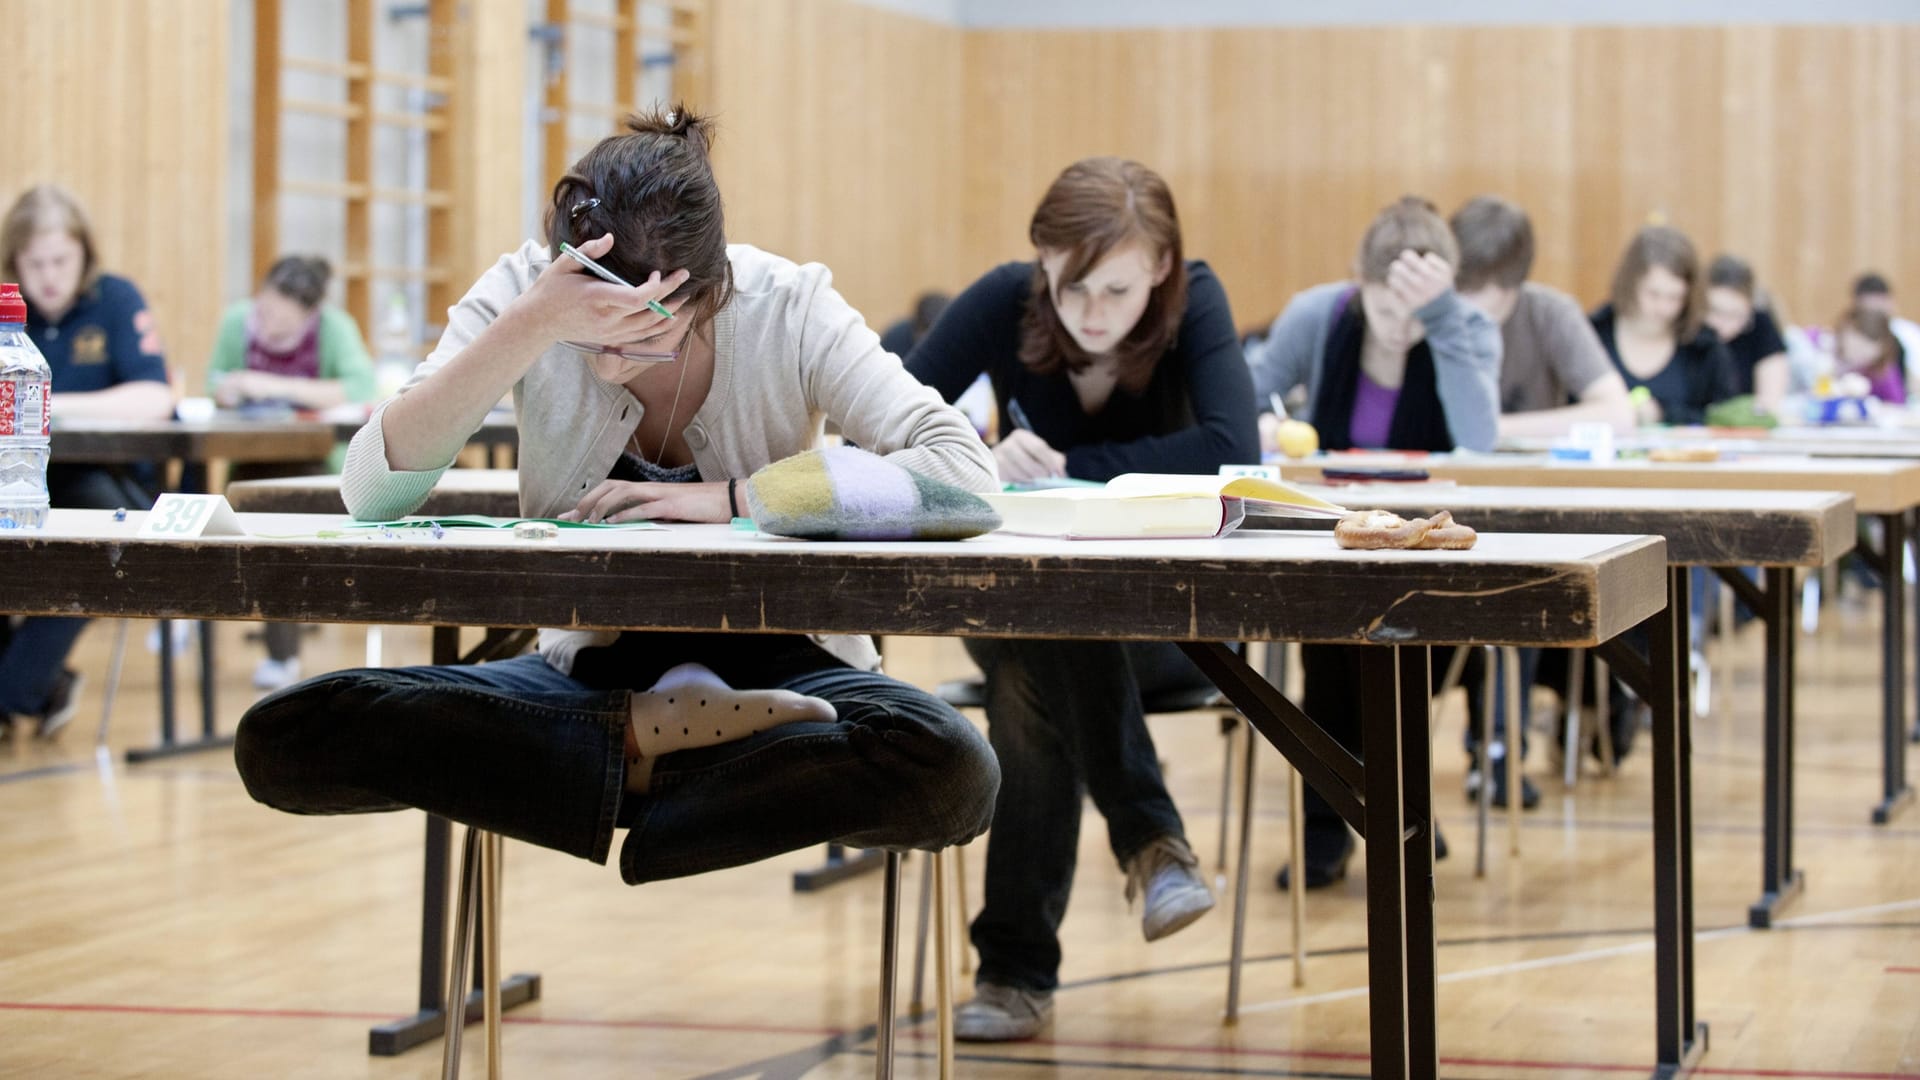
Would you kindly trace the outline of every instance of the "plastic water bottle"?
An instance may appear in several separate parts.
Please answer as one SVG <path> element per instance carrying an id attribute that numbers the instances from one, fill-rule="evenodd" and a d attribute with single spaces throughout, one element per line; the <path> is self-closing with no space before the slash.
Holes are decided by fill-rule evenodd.
<path id="1" fill-rule="evenodd" d="M 51 409 L 51 374 L 49 365 L 25 331 L 26 305 L 16 284 L 0 284 L 0 531 L 44 528 L 49 506 L 46 472 L 49 459 Z"/>

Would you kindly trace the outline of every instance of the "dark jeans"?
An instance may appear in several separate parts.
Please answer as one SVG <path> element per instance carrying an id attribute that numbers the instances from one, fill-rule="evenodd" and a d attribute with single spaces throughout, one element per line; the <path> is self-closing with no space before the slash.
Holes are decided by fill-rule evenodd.
<path id="1" fill-rule="evenodd" d="M 666 754 L 656 764 L 647 795 L 626 796 L 623 737 L 630 713 L 630 691 L 592 686 L 555 670 L 537 655 L 481 665 L 349 670 L 320 676 L 268 696 L 249 709 L 236 732 L 235 756 L 244 782 L 256 800 L 288 812 L 318 815 L 416 808 L 604 864 L 616 825 L 630 828 L 619 863 L 629 885 L 732 867 L 831 840 L 865 848 L 935 849 L 968 841 L 988 826 L 999 772 L 980 733 L 939 699 L 882 675 L 841 666 L 816 669 L 781 680 L 779 687 L 830 701 L 839 712 L 836 722 L 787 724 L 735 742 Z"/>
<path id="2" fill-rule="evenodd" d="M 1160 836 L 1185 837 L 1181 820 L 1167 791 L 1142 711 L 1142 694 L 1210 684 L 1177 647 L 1169 644 L 1038 640 L 967 639 L 966 647 L 985 675 L 989 737 L 1003 775 L 986 860 L 984 908 L 971 926 L 971 938 L 981 957 L 976 980 L 1044 992 L 1057 986 L 1061 951 L 1057 932 L 1067 907 L 1076 860 L 1083 794 L 1089 794 L 1107 822 L 1111 849 L 1121 863 Z"/>
<path id="3" fill-rule="evenodd" d="M 0 618 L 0 714 L 44 715 L 55 682 L 72 647 L 89 620 L 84 618 L 33 616 L 8 629 L 5 618 Z M 154 498 L 122 472 L 102 467 L 56 464 L 49 467 L 47 476 L 51 506 L 64 508 L 145 510 Z"/>

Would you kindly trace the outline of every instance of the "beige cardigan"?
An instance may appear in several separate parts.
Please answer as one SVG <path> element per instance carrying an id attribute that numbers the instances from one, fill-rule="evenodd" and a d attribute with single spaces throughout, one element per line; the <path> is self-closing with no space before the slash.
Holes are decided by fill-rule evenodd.
<path id="1" fill-rule="evenodd" d="M 830 271 L 818 264 L 800 265 L 745 244 L 728 248 L 735 279 L 735 296 L 715 318 L 715 371 L 709 395 L 684 432 L 704 481 L 744 478 L 764 465 L 821 445 L 824 419 L 835 420 L 848 440 L 915 471 L 978 492 L 997 487 L 995 462 L 966 417 L 906 372 L 899 358 L 884 351 L 864 320 L 832 287 Z M 643 406 L 623 387 L 598 380 L 579 356 L 557 345 L 547 350 L 512 389 L 520 433 L 519 478 L 521 512 L 532 517 L 558 517 L 607 476 L 642 419 Z M 381 423 L 388 401 L 381 404 L 350 444 L 341 481 L 346 508 L 358 520 L 386 520 L 417 510 L 447 466 L 413 473 L 389 468 Z M 551 259 L 545 245 L 530 241 L 498 261 L 452 310 L 442 340 L 400 391 L 406 393 L 459 352 L 537 277 Z M 542 630 L 539 650 L 558 670 L 569 671 L 579 648 L 613 641 L 610 632 Z M 856 667 L 878 668 L 878 657 L 869 638 L 819 637 L 822 647 Z"/>

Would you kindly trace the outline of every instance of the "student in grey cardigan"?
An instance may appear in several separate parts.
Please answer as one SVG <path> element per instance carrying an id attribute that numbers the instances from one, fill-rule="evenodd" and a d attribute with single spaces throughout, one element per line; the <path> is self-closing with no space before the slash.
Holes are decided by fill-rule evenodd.
<path id="1" fill-rule="evenodd" d="M 1493 450 L 1497 435 L 1500 329 L 1484 313 L 1464 302 L 1452 288 L 1454 248 L 1450 234 L 1418 243 L 1422 215 L 1439 216 L 1422 200 L 1404 200 L 1387 210 L 1368 233 L 1358 268 L 1359 282 L 1336 282 L 1313 287 L 1295 296 L 1264 337 L 1247 344 L 1246 353 L 1259 405 L 1304 387 L 1308 409 L 1300 416 L 1317 427 L 1323 449 Z"/>
<path id="2" fill-rule="evenodd" d="M 1460 299 L 1451 286 L 1459 252 L 1449 227 L 1429 202 L 1409 197 L 1383 210 L 1364 236 L 1356 266 L 1356 282 L 1320 286 L 1294 297 L 1265 339 L 1247 350 L 1260 399 L 1306 387 L 1307 413 L 1325 449 L 1491 450 L 1495 444 L 1499 406 L 1500 331 L 1486 315 Z M 1307 645 L 1302 647 L 1304 712 L 1356 755 L 1360 749 L 1357 646 Z M 1354 840 L 1338 814 L 1309 786 L 1305 800 L 1305 886 L 1316 889 L 1342 879 Z M 1436 854 L 1444 855 L 1444 845 L 1435 835 Z M 1285 868 L 1278 882 L 1289 887 Z M 1435 663 L 1436 678 L 1447 664 Z"/>
<path id="3" fill-rule="evenodd" d="M 250 794 L 292 813 L 361 813 L 413 807 L 600 863 L 607 861 L 615 829 L 627 827 L 619 868 L 628 884 L 699 873 L 833 840 L 861 847 L 940 849 L 981 834 L 990 818 L 1000 774 L 987 741 L 938 697 L 882 675 L 868 639 L 774 634 L 543 631 L 540 653 L 487 664 L 343 671 L 309 680 L 262 699 L 240 722 L 234 755 Z M 824 420 L 873 453 L 975 491 L 998 486 L 992 458 L 965 417 L 911 377 L 832 286 L 828 271 L 725 241 L 720 196 L 709 165 L 707 124 L 681 110 L 632 118 L 630 132 L 603 140 L 555 185 L 546 245 L 531 243 L 499 260 L 451 311 L 441 344 L 399 395 L 382 404 L 351 445 L 342 484 L 348 510 L 362 520 L 412 513 L 495 401 L 512 391 L 520 434 L 522 513 L 590 521 L 645 519 L 723 523 L 740 513 L 731 480 L 819 444 Z M 567 241 L 632 285 L 603 282 L 557 251 Z M 635 622 L 645 622 L 648 597 L 634 596 Z"/>

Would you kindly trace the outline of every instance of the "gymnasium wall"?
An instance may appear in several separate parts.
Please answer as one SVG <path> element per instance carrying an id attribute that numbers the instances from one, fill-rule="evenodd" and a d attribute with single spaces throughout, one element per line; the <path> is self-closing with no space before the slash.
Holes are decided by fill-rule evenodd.
<path id="1" fill-rule="evenodd" d="M 720 124 L 715 164 L 726 200 L 730 236 L 802 261 L 821 261 L 833 269 L 837 286 L 878 328 L 905 311 L 922 287 L 962 285 L 974 270 L 961 230 L 968 201 L 966 159 L 973 152 L 962 74 L 962 32 L 951 26 L 843 0 L 795 3 L 778 0 L 721 0 L 713 5 L 714 100 L 709 103 Z"/>
<path id="2" fill-rule="evenodd" d="M 1539 253 L 1535 274 L 1592 305 L 1604 296 L 1617 256 L 1631 230 L 1655 214 L 1690 233 L 1706 259 L 1722 248 L 1749 257 L 1795 318 L 1826 322 L 1840 309 L 1851 274 L 1869 265 L 1889 273 L 1911 309 L 1920 310 L 1920 190 L 1910 180 L 1920 176 L 1920 26 L 1270 28 L 1178 31 L 975 31 L 966 33 L 968 175 L 965 234 L 971 262 L 983 266 L 1020 250 L 1033 204 L 1058 169 L 1083 154 L 1114 153 L 1140 158 L 1166 174 L 1179 200 L 1190 251 L 1221 271 L 1242 324 L 1274 314 L 1294 290 L 1344 274 L 1373 212 L 1407 191 L 1426 194 L 1448 212 L 1472 193 L 1497 192 L 1520 201 L 1534 217 Z"/>
<path id="3" fill-rule="evenodd" d="M 56 4 L 19 0 L 0 0 L 0 68 L 8 79 L 0 170 L 0 212 L 32 184 L 53 181 L 73 191 L 88 210 L 104 269 L 129 277 L 141 288 L 154 312 L 170 362 L 176 369 L 202 371 L 224 297 L 227 224 L 227 12 L 224 5 L 194 0 L 69 0 Z"/>

